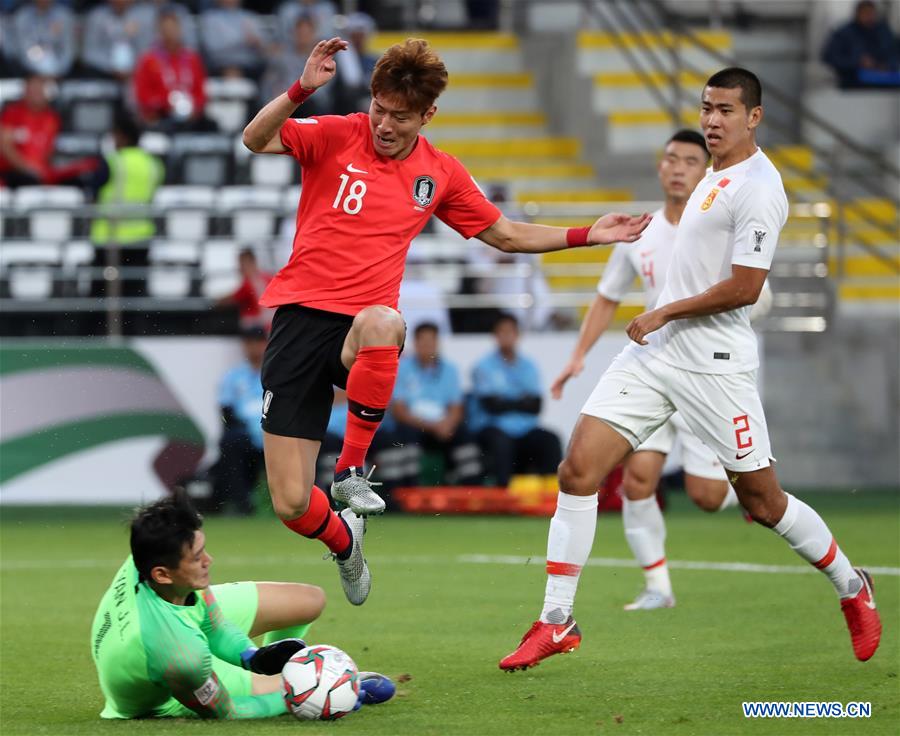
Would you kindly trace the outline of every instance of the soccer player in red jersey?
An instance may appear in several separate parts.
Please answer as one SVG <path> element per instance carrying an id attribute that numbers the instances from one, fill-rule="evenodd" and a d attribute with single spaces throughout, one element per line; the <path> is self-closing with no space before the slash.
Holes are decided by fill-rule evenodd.
<path id="1" fill-rule="evenodd" d="M 276 513 L 287 527 L 303 536 L 320 539 L 336 556 L 344 592 L 352 604 L 363 604 L 370 590 L 370 574 L 361 550 L 366 516 L 383 512 L 385 504 L 362 471 L 366 453 L 391 397 L 406 327 L 397 307 L 406 254 L 411 242 L 433 214 L 467 238 L 474 236 L 501 251 L 541 253 L 577 246 L 636 241 L 651 218 L 608 213 L 590 227 L 568 229 L 509 221 L 485 197 L 459 161 L 433 147 L 419 132 L 436 114 L 435 101 L 447 85 L 448 75 L 443 62 L 424 40 L 410 39 L 389 49 L 378 61 L 371 82 L 372 99 L 369 113 L 290 119 L 299 104 L 336 74 L 335 54 L 348 46 L 342 39 L 334 38 L 316 44 L 297 83 L 261 109 L 244 130 L 243 142 L 252 152 L 293 155 L 302 165 L 303 179 L 292 256 L 263 293 L 261 305 L 277 308 L 262 370 L 264 448 L 269 485 Z M 348 425 L 331 490 L 333 500 L 348 506 L 339 515 L 333 512 L 326 492 L 313 485 L 316 459 L 329 417 L 335 385 L 347 389 Z"/>

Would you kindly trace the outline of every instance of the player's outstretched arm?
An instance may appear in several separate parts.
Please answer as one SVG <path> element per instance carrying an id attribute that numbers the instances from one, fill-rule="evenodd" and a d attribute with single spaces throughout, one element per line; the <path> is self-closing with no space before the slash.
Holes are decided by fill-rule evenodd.
<path id="1" fill-rule="evenodd" d="M 645 336 L 659 329 L 672 320 L 705 316 L 725 312 L 755 304 L 758 299 L 768 273 L 767 269 L 749 267 L 733 264 L 731 277 L 716 284 L 701 294 L 672 302 L 638 316 L 625 329 L 631 339 L 641 345 L 646 345 Z"/>
<path id="2" fill-rule="evenodd" d="M 244 129 L 242 139 L 245 146 L 254 153 L 284 153 L 288 150 L 281 143 L 279 133 L 282 126 L 302 102 L 317 89 L 330 81 L 336 73 L 335 55 L 348 47 L 347 42 L 336 37 L 317 43 L 307 60 L 301 76 L 287 92 L 283 93 L 264 106 Z"/>
<path id="3" fill-rule="evenodd" d="M 567 364 L 551 386 L 551 394 L 554 399 L 560 399 L 562 395 L 564 386 L 569 379 L 577 376 L 583 371 L 585 357 L 596 342 L 609 326 L 619 303 L 609 299 L 599 293 L 590 306 L 581 325 L 578 341 Z"/>
<path id="4" fill-rule="evenodd" d="M 652 216 L 646 213 L 636 216 L 619 213 L 610 213 L 600 218 L 591 227 L 577 228 L 565 228 L 513 221 L 502 215 L 492 226 L 477 235 L 480 240 L 504 252 L 541 253 L 562 250 L 571 247 L 611 244 L 619 242 L 635 242 L 650 222 Z"/>

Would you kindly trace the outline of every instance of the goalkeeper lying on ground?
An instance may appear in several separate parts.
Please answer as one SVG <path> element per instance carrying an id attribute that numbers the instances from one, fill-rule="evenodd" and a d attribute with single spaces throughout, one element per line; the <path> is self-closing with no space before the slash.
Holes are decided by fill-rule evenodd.
<path id="1" fill-rule="evenodd" d="M 92 653 L 106 701 L 102 718 L 172 717 L 259 718 L 280 715 L 288 712 L 281 694 L 281 670 L 290 657 L 306 645 L 300 639 L 326 604 L 324 592 L 318 587 L 294 583 L 246 582 L 210 586 L 209 569 L 212 559 L 206 550 L 202 519 L 182 493 L 140 509 L 131 524 L 131 555 L 117 572 L 94 617 L 91 638 Z M 361 676 L 361 702 L 381 702 L 377 693 L 368 693 L 365 672 Z M 258 649 L 249 637 L 265 633 L 264 645 Z"/>

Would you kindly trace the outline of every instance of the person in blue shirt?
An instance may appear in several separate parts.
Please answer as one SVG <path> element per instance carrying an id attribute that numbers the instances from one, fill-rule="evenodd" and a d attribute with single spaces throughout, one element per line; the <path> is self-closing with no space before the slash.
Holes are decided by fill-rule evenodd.
<path id="1" fill-rule="evenodd" d="M 466 485 L 480 484 L 482 471 L 479 447 L 464 426 L 463 395 L 456 366 L 439 356 L 438 329 L 435 323 L 421 322 L 414 331 L 414 353 L 400 362 L 390 409 L 397 424 L 397 436 L 404 446 L 442 452 L 447 462 L 446 481 Z M 418 463 L 412 463 L 412 473 L 407 482 L 413 485 L 419 484 Z"/>
<path id="2" fill-rule="evenodd" d="M 898 70 L 900 66 L 900 43 L 889 25 L 879 14 L 876 3 L 871 0 L 862 0 L 856 4 L 853 20 L 836 29 L 829 38 L 822 51 L 822 60 L 834 69 L 842 88 L 877 86 L 893 87 L 900 85 Z"/>
<path id="3" fill-rule="evenodd" d="M 562 457 L 560 440 L 556 434 L 539 426 L 538 419 L 542 404 L 542 389 L 537 366 L 533 361 L 517 352 L 519 333 L 518 321 L 511 314 L 500 314 L 494 325 L 493 332 L 498 349 L 479 361 L 473 371 L 472 419 L 489 470 L 498 486 L 508 485 L 511 476 L 515 473 L 555 474 Z"/>
<path id="4" fill-rule="evenodd" d="M 253 491 L 263 466 L 263 440 L 260 422 L 263 406 L 263 396 L 260 372 L 267 339 L 266 331 L 257 325 L 243 330 L 241 336 L 244 360 L 226 372 L 219 385 L 219 403 L 224 429 L 220 442 L 220 458 L 212 470 L 213 482 L 212 510 L 222 512 L 232 505 L 238 514 L 249 515 L 254 512 Z"/>

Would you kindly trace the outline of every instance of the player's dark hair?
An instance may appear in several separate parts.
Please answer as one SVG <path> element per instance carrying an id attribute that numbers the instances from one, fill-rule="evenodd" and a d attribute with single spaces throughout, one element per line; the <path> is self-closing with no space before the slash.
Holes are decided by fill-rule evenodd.
<path id="1" fill-rule="evenodd" d="M 448 72 L 443 62 L 426 40 L 409 38 L 403 44 L 395 44 L 384 53 L 375 65 L 371 81 L 371 91 L 373 96 L 380 95 L 399 98 L 410 109 L 424 114 L 433 104 L 446 87 L 448 82 Z"/>
<path id="2" fill-rule="evenodd" d="M 676 132 L 671 136 L 666 145 L 673 142 L 680 142 L 692 144 L 699 146 L 703 151 L 706 158 L 709 159 L 709 153 L 703 135 L 696 131 L 688 129 L 683 129 Z"/>
<path id="3" fill-rule="evenodd" d="M 506 312 L 501 312 L 496 318 L 493 325 L 492 330 L 495 331 L 505 322 L 510 322 L 518 331 L 519 327 L 519 321 L 513 314 Z"/>
<path id="4" fill-rule="evenodd" d="M 439 333 L 439 328 L 437 324 L 429 321 L 418 323 L 414 330 L 414 337 L 417 338 L 423 333 L 428 331 L 433 332 L 436 337 Z"/>
<path id="5" fill-rule="evenodd" d="M 752 72 L 746 69 L 738 67 L 729 67 L 713 74 L 707 81 L 705 87 L 711 87 L 729 89 L 741 88 L 740 99 L 748 111 L 762 104 L 762 88 L 759 78 Z"/>
<path id="6" fill-rule="evenodd" d="M 140 128 L 132 115 L 124 109 L 119 109 L 115 111 L 114 122 L 114 129 L 125 141 L 128 146 L 133 147 L 138 144 L 141 134 Z"/>
<path id="7" fill-rule="evenodd" d="M 186 493 L 177 489 L 172 495 L 147 506 L 138 509 L 131 523 L 130 545 L 133 559 L 141 580 L 149 580 L 151 570 L 158 565 L 173 569 L 178 567 L 183 556 L 185 545 L 189 547 L 193 544 L 195 532 L 201 528 L 203 520 L 191 503 Z"/>
<path id="8" fill-rule="evenodd" d="M 254 250 L 250 248 L 244 248 L 239 251 L 238 255 L 239 259 L 248 257 L 255 261 L 257 260 L 256 254 Z"/>

